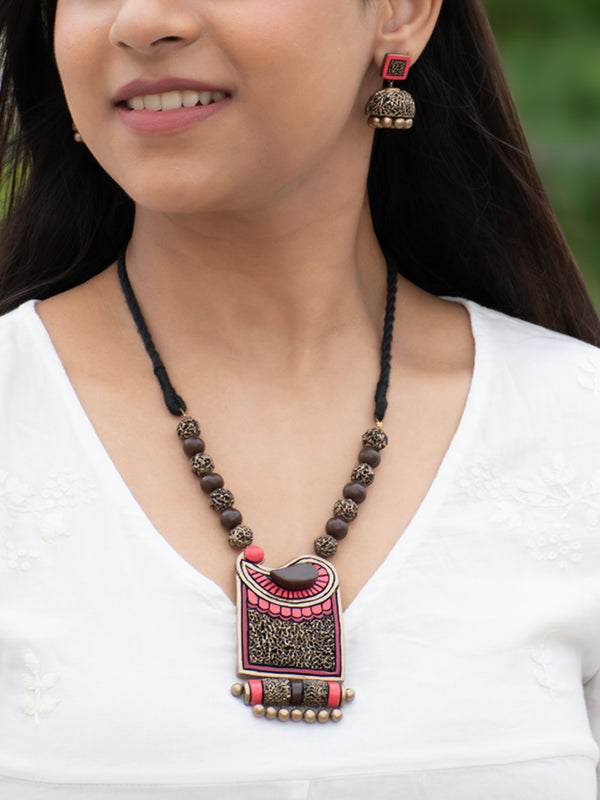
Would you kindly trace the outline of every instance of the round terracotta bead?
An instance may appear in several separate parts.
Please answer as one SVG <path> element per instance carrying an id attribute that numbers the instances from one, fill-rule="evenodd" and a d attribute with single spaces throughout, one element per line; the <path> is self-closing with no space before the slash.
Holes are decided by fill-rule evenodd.
<path id="1" fill-rule="evenodd" d="M 333 513 L 335 517 L 339 517 L 347 522 L 350 522 L 355 519 L 358 513 L 358 507 L 355 501 L 347 498 L 344 498 L 337 501 L 334 506 Z"/>
<path id="2" fill-rule="evenodd" d="M 220 523 L 225 530 L 230 530 L 242 522 L 242 515 L 236 508 L 229 508 L 220 513 Z"/>
<path id="3" fill-rule="evenodd" d="M 366 487 L 371 485 L 373 482 L 375 474 L 373 469 L 368 463 L 362 463 L 356 466 L 351 475 L 351 480 Z"/>
<path id="4" fill-rule="evenodd" d="M 372 448 L 365 448 L 360 451 L 358 459 L 359 462 L 368 464 L 373 468 L 377 467 L 380 463 L 381 457 L 379 453 L 376 449 Z"/>
<path id="5" fill-rule="evenodd" d="M 213 472 L 214 466 L 213 459 L 209 456 L 198 452 L 191 460 L 191 467 L 193 472 L 200 477 L 207 475 Z"/>
<path id="6" fill-rule="evenodd" d="M 192 437 L 198 437 L 200 434 L 200 425 L 196 420 L 188 416 L 184 416 L 177 425 L 177 433 L 179 438 L 183 440 Z"/>
<path id="7" fill-rule="evenodd" d="M 264 558 L 264 552 L 260 546 L 252 545 L 245 548 L 244 555 L 246 559 L 254 563 L 260 563 Z"/>
<path id="8" fill-rule="evenodd" d="M 379 451 L 386 447 L 388 443 L 387 437 L 383 430 L 377 427 L 368 430 L 362 435 L 362 440 L 365 447 L 372 448 Z"/>
<path id="9" fill-rule="evenodd" d="M 201 488 L 205 493 L 209 494 L 215 490 L 224 487 L 224 479 L 220 474 L 212 472 L 201 477 L 200 484 Z"/>
<path id="10" fill-rule="evenodd" d="M 334 517 L 329 520 L 326 525 L 325 530 L 328 535 L 333 537 L 338 540 L 342 539 L 348 534 L 348 523 L 342 519 Z"/>
<path id="11" fill-rule="evenodd" d="M 199 438 L 195 437 L 191 437 L 184 440 L 183 446 L 184 454 L 190 458 L 199 453 L 204 453 L 205 448 L 205 444 L 203 440 Z"/>
<path id="12" fill-rule="evenodd" d="M 229 489 L 219 488 L 213 491 L 209 496 L 209 504 L 212 509 L 218 512 L 224 511 L 232 506 L 235 501 L 234 495 Z"/>
<path id="13" fill-rule="evenodd" d="M 330 557 L 335 554 L 337 547 L 337 542 L 335 538 L 329 535 L 323 535 L 314 540 L 314 550 L 317 555 L 326 558 Z"/>
<path id="14" fill-rule="evenodd" d="M 231 547 L 237 550 L 240 550 L 245 548 L 252 544 L 253 538 L 253 530 L 244 525 L 238 525 L 229 532 L 228 541 Z"/>
<path id="15" fill-rule="evenodd" d="M 346 485 L 343 490 L 343 496 L 346 498 L 351 499 L 358 504 L 362 503 L 366 498 L 367 492 L 365 486 L 357 482 L 353 482 Z"/>

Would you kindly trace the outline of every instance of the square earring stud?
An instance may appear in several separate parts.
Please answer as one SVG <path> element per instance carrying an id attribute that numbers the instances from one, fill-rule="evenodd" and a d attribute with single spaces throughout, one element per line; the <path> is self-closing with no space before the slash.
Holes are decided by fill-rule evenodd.
<path id="1" fill-rule="evenodd" d="M 392 54 L 391 53 L 386 55 L 382 69 L 382 77 L 387 80 L 402 80 L 406 79 L 409 69 L 411 59 L 409 56 Z"/>

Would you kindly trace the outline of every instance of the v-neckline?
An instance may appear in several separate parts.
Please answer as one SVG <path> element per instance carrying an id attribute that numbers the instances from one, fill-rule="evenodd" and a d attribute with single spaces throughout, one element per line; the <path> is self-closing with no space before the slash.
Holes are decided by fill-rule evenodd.
<path id="1" fill-rule="evenodd" d="M 58 377 L 58 387 L 71 414 L 71 422 L 81 430 L 81 440 L 86 442 L 86 449 L 91 455 L 95 467 L 112 486 L 112 497 L 120 500 L 121 507 L 130 511 L 131 517 L 137 520 L 149 546 L 161 554 L 186 583 L 192 585 L 216 608 L 231 618 L 235 611 L 235 604 L 222 587 L 191 564 L 175 549 L 153 524 L 125 481 L 105 447 L 84 408 L 64 367 L 48 331 L 35 309 L 36 300 L 26 302 L 20 310 L 26 313 L 30 311 L 31 330 L 33 335 L 41 341 L 46 352 L 44 360 L 46 368 Z M 458 425 L 424 497 L 407 525 L 383 560 L 361 587 L 344 611 L 345 626 L 360 618 L 360 611 L 381 580 L 403 560 L 407 558 L 420 539 L 417 534 L 421 531 L 425 536 L 429 525 L 452 484 L 451 479 L 459 454 L 475 433 L 481 410 L 485 405 L 483 396 L 487 383 L 488 361 L 484 352 L 484 339 L 481 328 L 481 314 L 478 304 L 461 298 L 444 298 L 462 304 L 468 312 L 475 349 L 474 365 L 468 394 Z"/>

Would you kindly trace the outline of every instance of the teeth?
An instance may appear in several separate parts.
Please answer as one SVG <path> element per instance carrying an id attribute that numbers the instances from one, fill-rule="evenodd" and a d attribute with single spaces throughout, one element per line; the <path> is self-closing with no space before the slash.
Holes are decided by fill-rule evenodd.
<path id="1" fill-rule="evenodd" d="M 181 93 L 182 99 L 182 103 L 184 107 L 192 107 L 198 104 L 201 95 L 197 92 L 189 90 L 186 90 Z"/>
<path id="2" fill-rule="evenodd" d="M 222 100 L 227 96 L 225 92 L 219 91 L 213 92 L 207 91 L 197 92 L 189 90 L 182 91 L 172 91 L 159 94 L 152 94 L 130 98 L 126 102 L 127 107 L 132 110 L 141 110 L 164 111 L 177 109 L 183 107 L 192 107 L 199 104 L 204 106 L 214 102 L 218 102 Z"/>
<path id="3" fill-rule="evenodd" d="M 167 92 L 160 95 L 160 106 L 162 110 L 171 110 L 176 109 L 181 107 L 183 103 L 182 97 L 180 93 L 176 91 L 170 91 L 172 92 Z"/>
<path id="4" fill-rule="evenodd" d="M 161 95 L 147 95 L 143 96 L 143 100 L 145 109 L 156 111 L 162 110 L 161 101 Z"/>

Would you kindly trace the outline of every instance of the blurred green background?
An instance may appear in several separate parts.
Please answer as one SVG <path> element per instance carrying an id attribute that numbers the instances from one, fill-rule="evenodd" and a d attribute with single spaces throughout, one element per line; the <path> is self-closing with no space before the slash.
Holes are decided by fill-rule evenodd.
<path id="1" fill-rule="evenodd" d="M 507 73 L 538 169 L 569 243 L 582 270 L 596 306 L 600 312 L 600 0 L 484 0 L 503 58 Z"/>

